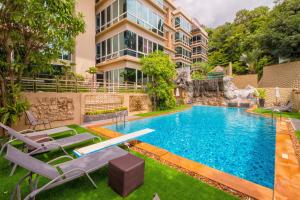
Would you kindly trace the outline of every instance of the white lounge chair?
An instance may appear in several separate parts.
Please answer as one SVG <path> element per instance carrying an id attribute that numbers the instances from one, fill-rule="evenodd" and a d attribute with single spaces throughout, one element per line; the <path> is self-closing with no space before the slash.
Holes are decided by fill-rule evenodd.
<path id="1" fill-rule="evenodd" d="M 150 133 L 155 131 L 152 129 L 145 129 L 143 130 L 128 134 L 122 136 L 107 140 L 106 141 L 95 144 L 89 146 L 74 150 L 74 154 L 78 156 L 78 157 L 92 153 L 109 147 L 124 143 L 128 141 L 142 136 Z"/>

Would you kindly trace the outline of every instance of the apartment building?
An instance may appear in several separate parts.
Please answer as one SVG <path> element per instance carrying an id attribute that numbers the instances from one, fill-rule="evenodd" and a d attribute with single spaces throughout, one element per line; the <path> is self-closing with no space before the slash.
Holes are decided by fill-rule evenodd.
<path id="1" fill-rule="evenodd" d="M 199 42 L 193 42 L 193 37 L 199 35 L 207 40 L 207 33 L 187 15 L 182 10 L 177 8 L 171 0 L 79 0 L 76 5 L 76 9 L 84 14 L 87 26 L 86 31 L 76 39 L 76 49 L 71 59 L 76 63 L 75 71 L 78 73 L 83 73 L 91 66 L 96 66 L 98 70 L 97 79 L 109 83 L 120 84 L 131 83 L 144 84 L 150 79 L 141 70 L 140 58 L 154 51 L 159 50 L 166 52 L 174 60 L 179 71 L 183 69 L 189 69 L 193 62 L 193 58 L 206 60 L 206 47 L 202 43 L 201 50 L 197 51 L 193 55 L 193 47 L 198 47 Z M 199 28 L 199 32 L 194 32 L 195 27 Z M 196 53 L 202 54 L 200 57 Z"/>
<path id="2" fill-rule="evenodd" d="M 207 62 L 208 58 L 207 59 L 208 41 L 208 35 L 207 33 L 197 19 L 193 18 L 192 21 L 192 32 L 191 30 L 192 37 L 192 41 L 191 45 L 192 51 L 192 61 L 193 63 L 200 62 Z"/>

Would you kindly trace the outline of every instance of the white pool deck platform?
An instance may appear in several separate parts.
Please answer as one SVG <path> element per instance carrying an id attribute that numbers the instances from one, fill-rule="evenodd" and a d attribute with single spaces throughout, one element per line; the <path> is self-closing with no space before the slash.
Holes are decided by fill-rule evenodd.
<path id="1" fill-rule="evenodd" d="M 76 156 L 80 157 L 97 151 L 113 146 L 124 143 L 130 140 L 137 138 L 155 131 L 155 130 L 147 128 L 148 129 L 145 129 L 128 134 L 124 135 L 114 138 L 108 140 L 95 144 L 78 149 L 76 149 L 73 151 Z"/>

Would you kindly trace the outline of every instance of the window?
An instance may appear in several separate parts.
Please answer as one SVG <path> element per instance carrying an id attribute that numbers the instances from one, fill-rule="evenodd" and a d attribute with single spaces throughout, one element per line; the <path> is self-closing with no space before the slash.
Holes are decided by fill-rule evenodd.
<path id="1" fill-rule="evenodd" d="M 158 44 L 158 49 L 159 51 L 163 51 L 164 49 L 162 45 Z"/>
<path id="2" fill-rule="evenodd" d="M 111 16 L 111 6 L 108 6 L 106 10 L 107 17 L 106 18 L 107 26 L 109 27 L 110 26 Z"/>
<path id="3" fill-rule="evenodd" d="M 181 18 L 177 17 L 175 19 L 175 27 L 179 27 L 180 25 L 180 19 Z"/>
<path id="4" fill-rule="evenodd" d="M 127 11 L 127 7 L 126 0 L 119 0 L 119 15 L 121 15 Z M 125 16 L 121 17 L 123 18 L 127 17 Z"/>
<path id="5" fill-rule="evenodd" d="M 153 48 L 152 50 L 153 46 L 153 43 L 152 42 L 148 40 L 148 52 L 149 54 L 153 52 Z"/>
<path id="6" fill-rule="evenodd" d="M 120 50 L 124 50 L 125 48 L 125 44 L 124 40 L 125 42 L 124 33 L 120 33 L 119 36 L 119 44 Z"/>
<path id="7" fill-rule="evenodd" d="M 162 36 L 163 36 L 164 32 L 164 20 L 163 16 L 159 16 L 155 11 L 151 9 L 146 5 L 142 3 L 138 0 L 116 0 L 109 5 L 100 12 L 100 17 L 99 17 L 101 28 L 95 30 L 102 31 L 109 27 L 113 24 L 125 18 L 127 18 L 132 21 L 142 26 L 148 30 L 150 30 Z M 157 0 L 162 1 L 164 0 Z"/>
<path id="8" fill-rule="evenodd" d="M 96 32 L 97 32 L 101 31 L 99 29 L 101 25 L 100 20 L 100 14 L 97 14 L 96 17 Z"/>
<path id="9" fill-rule="evenodd" d="M 116 35 L 101 42 L 96 45 L 96 52 L 97 56 L 96 61 L 98 63 L 103 62 L 109 59 L 113 59 L 121 56 L 128 55 L 140 58 L 144 57 L 145 55 L 154 51 L 160 50 L 162 51 L 164 50 L 163 46 L 155 42 L 148 40 L 142 36 L 136 34 L 136 33 L 127 30 Z M 100 57 L 100 59 L 97 58 Z"/>
<path id="10" fill-rule="evenodd" d="M 142 40 L 144 41 L 143 44 L 143 52 L 147 54 L 148 52 L 148 46 L 147 48 L 148 40 L 146 39 Z"/>
<path id="11" fill-rule="evenodd" d="M 137 16 L 137 14 L 136 10 L 137 12 L 136 7 L 136 0 L 127 0 L 128 9 L 127 7 L 128 14 L 129 13 L 132 15 Z"/>
<path id="12" fill-rule="evenodd" d="M 153 43 L 153 52 L 157 51 L 157 43 Z"/>
<path id="13" fill-rule="evenodd" d="M 118 51 L 118 35 L 115 35 L 113 38 L 113 51 L 114 53 Z"/>
<path id="14" fill-rule="evenodd" d="M 104 10 L 102 11 L 101 12 L 101 31 L 105 30 L 104 29 L 105 21 L 105 10 Z"/>
<path id="15" fill-rule="evenodd" d="M 101 49 L 102 57 L 106 56 L 106 41 L 102 41 L 104 42 L 101 42 Z"/>
<path id="16" fill-rule="evenodd" d="M 107 55 L 110 55 L 111 53 L 111 45 L 112 47 L 111 39 L 108 39 L 107 42 Z"/>
<path id="17" fill-rule="evenodd" d="M 176 17 L 175 20 L 175 27 L 180 27 L 184 30 L 189 33 L 191 32 L 191 25 L 187 20 L 182 17 Z"/>
<path id="18" fill-rule="evenodd" d="M 113 6 L 113 18 L 115 24 L 115 21 L 118 16 L 118 0 L 117 0 L 113 3 L 112 8 Z"/>
<path id="19" fill-rule="evenodd" d="M 96 46 L 96 62 L 97 64 L 101 62 L 100 60 L 101 54 L 101 47 L 100 43 L 97 43 Z"/>
<path id="20" fill-rule="evenodd" d="M 136 69 L 129 68 L 125 68 L 125 74 L 124 78 L 126 82 L 136 83 L 134 82 L 136 82 Z"/>
<path id="21" fill-rule="evenodd" d="M 175 57 L 181 57 L 187 60 L 190 60 L 191 56 L 191 52 L 188 50 L 184 48 L 180 47 L 176 47 L 175 50 L 176 52 Z"/>
<path id="22" fill-rule="evenodd" d="M 125 31 L 124 33 L 125 43 L 125 47 L 133 50 L 136 50 L 136 34 L 130 31 Z"/>
<path id="23" fill-rule="evenodd" d="M 139 52 L 143 52 L 143 46 L 144 48 L 143 43 L 143 39 L 140 35 L 138 38 L 138 50 Z"/>

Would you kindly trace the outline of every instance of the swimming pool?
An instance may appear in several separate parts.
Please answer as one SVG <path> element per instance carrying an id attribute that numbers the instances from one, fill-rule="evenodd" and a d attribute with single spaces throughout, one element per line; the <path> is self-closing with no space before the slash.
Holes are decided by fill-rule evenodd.
<path id="1" fill-rule="evenodd" d="M 154 132 L 139 138 L 139 140 L 167 150 L 178 155 L 239 177 L 273 189 L 274 179 L 275 145 L 275 132 L 276 134 L 275 120 L 258 116 L 247 114 L 244 109 L 200 106 L 195 106 L 189 110 L 173 114 L 129 122 L 117 125 L 106 126 L 106 128 L 125 134 L 148 128 L 154 129 Z"/>

